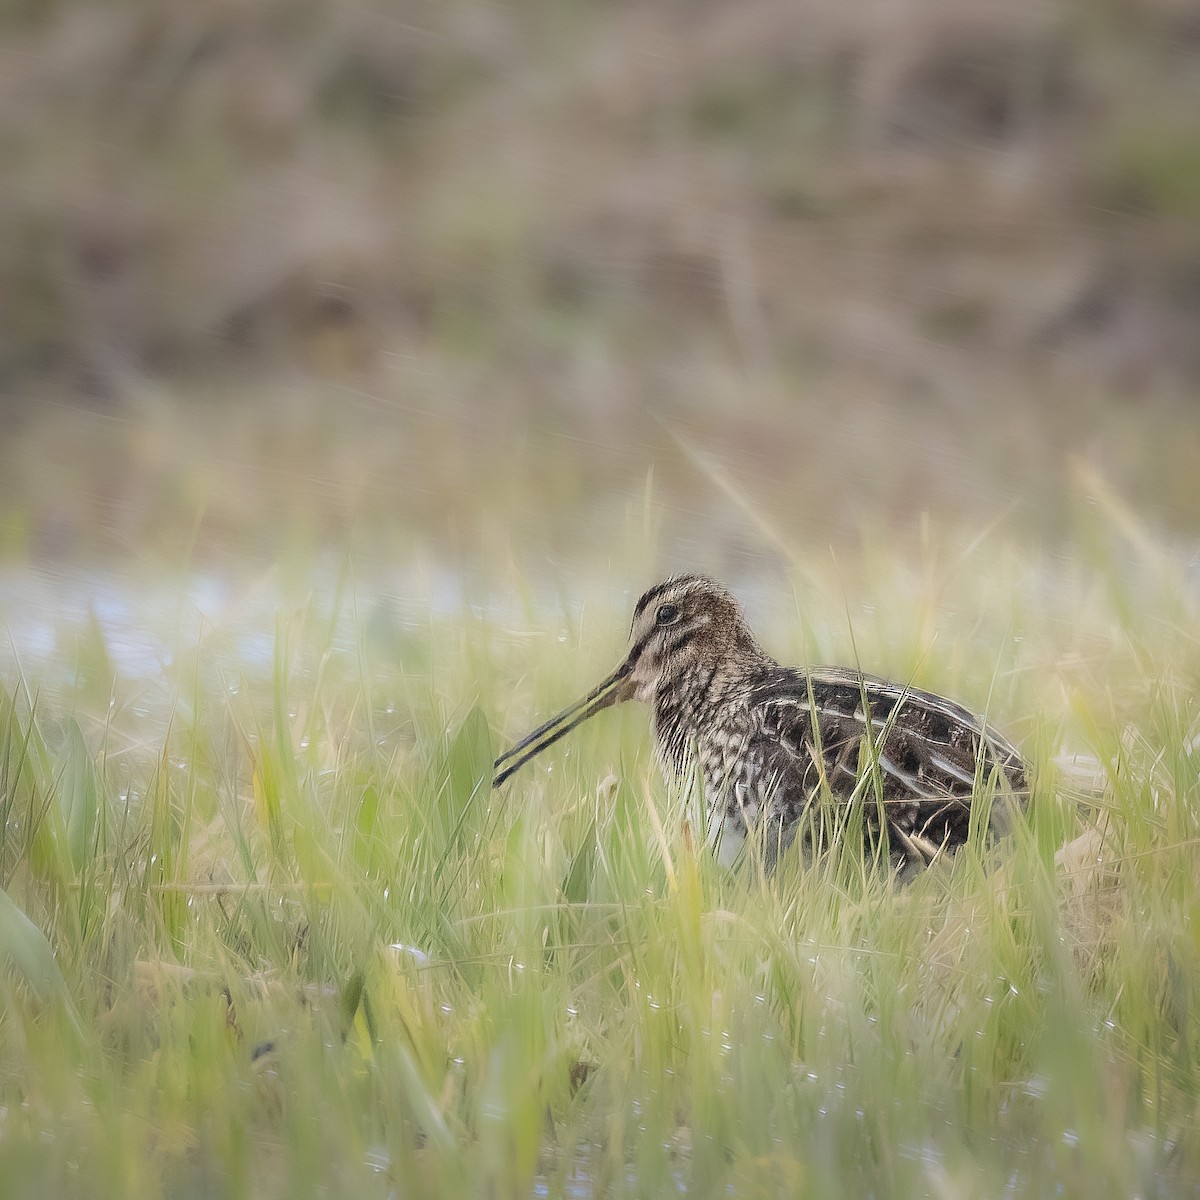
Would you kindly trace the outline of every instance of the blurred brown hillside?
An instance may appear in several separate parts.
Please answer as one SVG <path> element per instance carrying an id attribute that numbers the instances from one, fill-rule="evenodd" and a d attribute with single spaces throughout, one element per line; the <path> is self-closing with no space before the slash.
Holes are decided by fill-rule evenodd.
<path id="1" fill-rule="evenodd" d="M 0 394 L 9 420 L 31 421 L 31 403 L 51 396 L 106 411 L 164 382 L 176 398 L 233 386 L 245 404 L 286 380 L 331 382 L 369 398 L 366 425 L 434 408 L 446 397 L 502 428 L 507 420 L 588 435 L 652 402 L 706 413 L 720 427 L 734 404 L 768 454 L 793 398 L 807 396 L 806 419 L 848 396 L 837 453 L 901 409 L 917 414 L 916 442 L 985 419 L 1001 454 L 1047 454 L 1051 473 L 1099 397 L 1153 400 L 1170 429 L 1200 389 L 1200 11 L 1192 0 L 868 0 L 664 0 L 601 4 L 564 0 L 312 3 L 304 0 L 9 0 L 0 19 Z"/>
<path id="2" fill-rule="evenodd" d="M 742 355 L 865 360 L 917 380 L 946 349 L 990 364 L 1018 355 L 1135 390 L 1198 377 L 1200 365 L 1200 10 L 1185 1 L 916 0 L 908 4 L 765 0 L 730 3 L 288 3 L 38 2 L 6 6 L 0 94 L 0 146 L 7 181 L 0 196 L 0 371 L 8 389 L 49 374 L 103 391 L 129 372 L 182 372 L 299 354 L 334 368 L 433 337 L 496 342 L 529 354 L 557 337 L 545 322 L 586 322 L 619 338 L 728 339 Z"/>

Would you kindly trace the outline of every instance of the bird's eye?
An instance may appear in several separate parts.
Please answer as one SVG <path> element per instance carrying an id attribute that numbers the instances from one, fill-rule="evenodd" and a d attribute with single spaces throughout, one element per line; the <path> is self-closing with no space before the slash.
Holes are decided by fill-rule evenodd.
<path id="1" fill-rule="evenodd" d="M 680 611 L 677 605 L 668 603 L 660 606 L 657 611 L 656 616 L 656 623 L 661 626 L 669 625 L 677 621 L 680 615 Z"/>

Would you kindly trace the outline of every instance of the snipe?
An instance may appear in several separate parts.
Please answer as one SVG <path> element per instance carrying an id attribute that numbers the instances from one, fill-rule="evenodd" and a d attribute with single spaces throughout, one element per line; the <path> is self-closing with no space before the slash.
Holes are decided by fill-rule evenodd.
<path id="1" fill-rule="evenodd" d="M 750 831 L 762 830 L 764 856 L 770 864 L 799 831 L 807 844 L 821 839 L 819 816 L 833 817 L 832 829 L 858 800 L 868 842 L 876 845 L 884 834 L 892 863 L 899 869 L 917 868 L 966 841 L 975 796 L 991 795 L 997 810 L 1027 791 L 1025 766 L 1017 749 L 983 720 L 949 699 L 839 667 L 802 669 L 783 667 L 760 648 L 731 593 L 703 576 L 684 575 L 651 587 L 635 605 L 629 652 L 615 671 L 568 709 L 539 727 L 495 761 L 497 788 L 521 766 L 598 711 L 629 699 L 652 706 L 656 748 L 664 772 L 683 776 L 697 768 L 703 783 L 710 832 L 723 861 L 731 861 Z"/>

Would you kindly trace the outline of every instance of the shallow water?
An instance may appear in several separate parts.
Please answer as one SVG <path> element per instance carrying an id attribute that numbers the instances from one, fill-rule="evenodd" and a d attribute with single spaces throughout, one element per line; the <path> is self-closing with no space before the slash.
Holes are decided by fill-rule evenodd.
<path id="1" fill-rule="evenodd" d="M 333 570 L 317 570 L 299 586 L 284 586 L 272 571 L 248 580 L 208 572 L 144 577 L 101 570 L 58 565 L 42 568 L 24 566 L 0 568 L 0 668 L 18 667 L 24 674 L 43 680 L 74 669 L 82 638 L 98 636 L 115 673 L 126 681 L 157 678 L 174 664 L 180 654 L 210 642 L 218 659 L 230 659 L 249 671 L 269 669 L 274 659 L 279 618 L 304 610 L 328 620 L 334 648 L 352 649 L 359 621 L 384 620 L 401 628 L 427 627 L 430 616 L 447 616 L 479 608 L 468 601 L 461 581 L 450 571 L 422 578 L 419 590 L 410 577 L 399 576 L 344 587 Z"/>

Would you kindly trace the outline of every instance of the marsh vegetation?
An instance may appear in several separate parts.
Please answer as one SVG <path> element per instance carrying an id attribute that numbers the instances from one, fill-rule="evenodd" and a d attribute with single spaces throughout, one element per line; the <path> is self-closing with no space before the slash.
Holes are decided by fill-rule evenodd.
<path id="1" fill-rule="evenodd" d="M 0 1191 L 6 1196 L 1169 1196 L 1193 1192 L 1200 1174 L 1200 654 L 1195 539 L 1199 526 L 1200 32 L 1185 2 L 643 3 L 224 3 L 11 3 L 0 15 Z M 1021 745 L 1034 770 L 1030 806 L 1001 846 L 976 843 L 903 888 L 847 844 L 812 864 L 718 866 L 702 843 L 694 798 L 664 785 L 652 760 L 645 715 L 630 705 L 595 718 L 493 795 L 493 754 L 614 666 L 640 589 L 683 569 L 723 578 L 781 662 L 849 665 L 960 699 Z"/>

